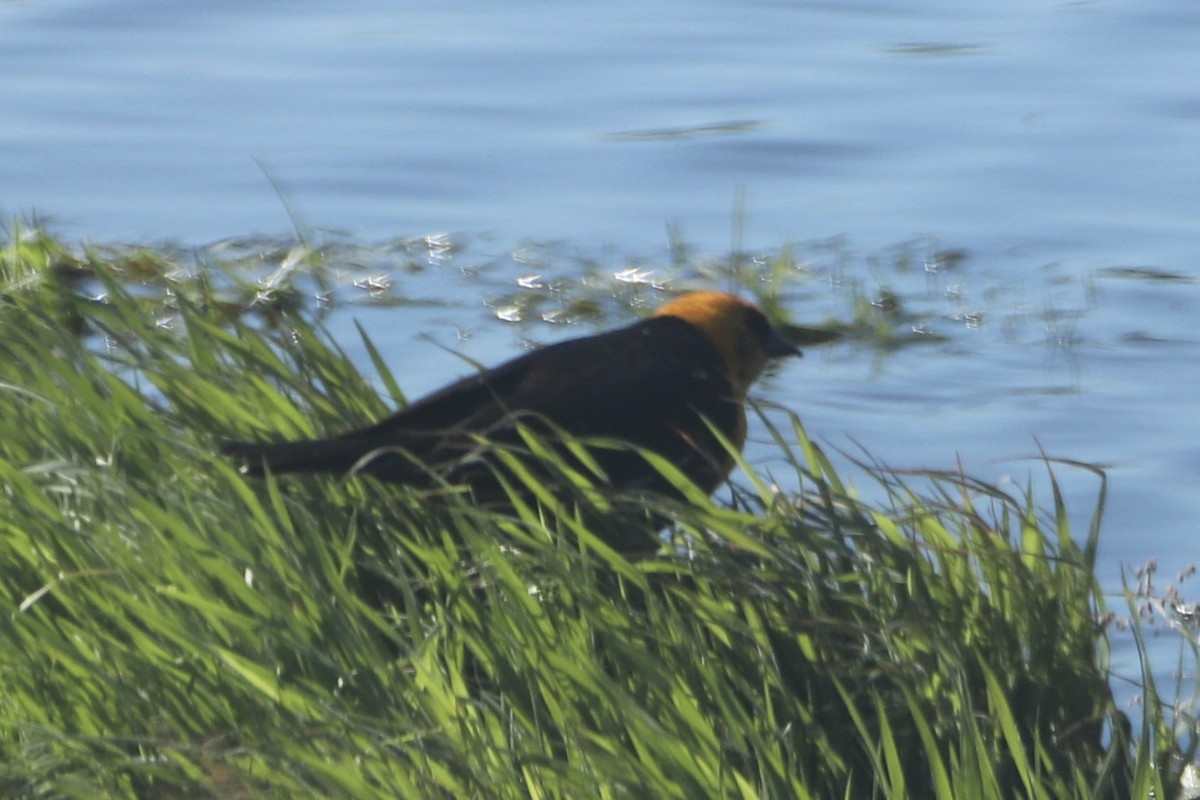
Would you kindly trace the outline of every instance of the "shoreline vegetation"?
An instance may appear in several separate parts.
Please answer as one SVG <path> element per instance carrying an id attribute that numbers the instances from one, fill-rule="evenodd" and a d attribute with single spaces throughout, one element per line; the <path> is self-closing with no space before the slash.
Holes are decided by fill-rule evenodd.
<path id="1" fill-rule="evenodd" d="M 871 481 L 883 501 L 864 501 L 792 414 L 759 414 L 777 451 L 770 478 L 745 462 L 732 487 L 682 503 L 612 494 L 544 455 L 560 490 L 496 515 L 455 496 L 329 476 L 249 481 L 214 451 L 219 438 L 272 431 L 307 436 L 375 418 L 406 400 L 400 383 L 361 328 L 373 375 L 351 361 L 319 324 L 340 291 L 368 297 L 390 280 L 372 264 L 314 245 L 210 247 L 199 260 L 168 248 L 71 246 L 36 226 L 11 224 L 0 246 L 0 543 L 4 649 L 0 650 L 0 793 L 7 797 L 299 797 L 1182 798 L 1197 754 L 1193 699 L 1155 685 L 1143 655 L 1139 717 L 1113 701 L 1109 637 L 1126 624 L 1144 654 L 1145 607 L 1172 607 L 1143 573 L 1120 609 L 1109 608 L 1094 575 L 1107 482 L 1098 467 L 1045 459 L 1047 492 L 989 485 L 962 473 L 900 473 L 864 462 L 853 480 Z M 699 264 L 678 245 L 670 269 L 692 281 L 721 274 L 781 322 L 790 253 Z M 902 297 L 798 335 L 857 337 L 883 348 L 905 344 L 886 330 L 886 315 L 904 314 Z M 667 519 L 659 552 L 628 558 L 604 546 L 604 528 L 640 524 Z M 1073 527 L 1055 477 L 1066 469 L 1094 474 L 1098 498 L 1085 528 Z M 612 294 L 563 305 L 573 319 L 601 315 Z M 537 289 L 498 300 L 519 316 L 546 302 Z M 1197 647 L 1181 634 L 1180 671 L 1195 674 Z M 453 241 L 413 240 L 414 265 Z M 650 282 L 625 281 L 632 295 L 657 291 Z M 397 245 L 376 251 L 404 271 Z"/>

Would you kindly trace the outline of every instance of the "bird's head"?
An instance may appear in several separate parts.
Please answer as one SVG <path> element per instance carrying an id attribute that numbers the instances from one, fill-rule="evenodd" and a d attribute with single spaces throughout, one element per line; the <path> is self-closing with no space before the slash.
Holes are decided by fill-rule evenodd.
<path id="1" fill-rule="evenodd" d="M 771 325 L 760 309 L 751 303 L 731 294 L 715 291 L 700 291 L 684 295 L 665 304 L 655 312 L 654 316 L 673 316 L 684 320 L 701 330 L 716 348 L 722 359 L 727 375 L 738 398 L 744 398 L 771 358 L 801 355 L 801 351 L 783 338 Z"/>

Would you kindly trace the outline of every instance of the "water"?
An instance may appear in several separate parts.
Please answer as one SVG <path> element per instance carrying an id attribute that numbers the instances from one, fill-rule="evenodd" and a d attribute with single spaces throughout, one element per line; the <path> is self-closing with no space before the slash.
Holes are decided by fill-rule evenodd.
<path id="1" fill-rule="evenodd" d="M 199 243 L 252 233 L 287 234 L 292 222 L 271 181 L 277 181 L 308 227 L 344 230 L 364 241 L 450 230 L 483 241 L 481 259 L 523 240 L 567 242 L 580 251 L 662 255 L 669 224 L 702 253 L 729 250 L 738 196 L 745 196 L 741 246 L 756 249 L 842 234 L 864 255 L 923 234 L 969 254 L 958 271 L 904 276 L 876 273 L 858 260 L 858 281 L 882 280 L 936 313 L 949 342 L 883 356 L 844 345 L 812 351 L 765 387 L 769 397 L 801 412 L 811 432 L 833 446 L 864 445 L 896 466 L 965 467 L 985 478 L 1026 482 L 1039 452 L 1106 464 L 1111 482 L 1100 569 L 1108 587 L 1119 591 L 1122 570 L 1156 556 L 1167 575 L 1198 559 L 1200 451 L 1197 236 L 1200 232 L 1200 49 L 1193 46 L 1200 10 L 1195 1 L 908 3 L 663 0 L 598 4 L 442 2 L 275 3 L 30 0 L 0 4 L 0 72 L 5 92 L 0 127 L 0 211 L 50 214 L 64 234 L 85 239 Z M 421 332 L 488 363 L 513 353 L 519 336 L 494 323 L 470 281 L 402 276 L 416 291 L 451 302 L 434 311 L 357 311 L 414 395 L 461 373 Z M 817 319 L 845 306 L 837 281 L 796 300 L 797 319 Z M 1083 524 L 1095 496 L 1095 480 L 1069 471 L 1059 475 Z M 1159 663 L 1169 670 L 1176 647 L 1168 643 Z M 547 328 L 542 341 L 576 332 Z"/>

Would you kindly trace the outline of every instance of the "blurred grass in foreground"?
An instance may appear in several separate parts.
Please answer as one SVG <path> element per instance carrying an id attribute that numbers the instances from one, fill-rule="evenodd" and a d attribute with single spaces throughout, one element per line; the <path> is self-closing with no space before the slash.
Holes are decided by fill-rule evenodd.
<path id="1" fill-rule="evenodd" d="M 910 478 L 868 469 L 891 499 L 883 508 L 860 503 L 796 421 L 772 431 L 802 490 L 787 497 L 752 475 L 732 507 L 705 500 L 681 507 L 578 489 L 576 506 L 525 507 L 505 517 L 457 501 L 357 479 L 306 478 L 249 483 L 212 451 L 217 438 L 258 434 L 306 435 L 381 416 L 388 404 L 303 311 L 276 303 L 250 325 L 243 300 L 264 290 L 217 261 L 186 273 L 162 252 L 72 250 L 39 231 L 13 229 L 0 256 L 0 576 L 4 649 L 0 650 L 0 795 L 15 797 L 942 797 L 1177 797 L 1180 773 L 1194 758 L 1194 741 L 1180 741 L 1170 705 L 1147 684 L 1143 722 L 1133 730 L 1111 699 L 1102 601 L 1093 574 L 1104 487 L 1090 529 L 1070 532 L 1056 489 L 1045 511 L 1030 492 L 1011 494 L 954 473 Z M 651 557 L 629 560 L 604 546 L 605 529 L 637 524 L 650 512 L 670 518 L 673 543 Z M 399 403 L 400 388 L 368 341 L 380 382 Z"/>

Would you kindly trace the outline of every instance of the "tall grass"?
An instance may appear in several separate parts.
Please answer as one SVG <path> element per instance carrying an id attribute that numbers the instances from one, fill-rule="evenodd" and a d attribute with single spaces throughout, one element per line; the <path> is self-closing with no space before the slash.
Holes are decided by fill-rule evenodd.
<path id="1" fill-rule="evenodd" d="M 387 408 L 368 380 L 304 314 L 285 313 L 273 327 L 229 315 L 230 275 L 138 278 L 96 254 L 68 255 L 51 241 L 13 234 L 0 259 L 0 727 L 0 794 L 16 797 L 795 797 L 1085 798 L 1174 797 L 1179 761 L 1161 703 L 1151 695 L 1138 732 L 1113 705 L 1094 563 L 1104 494 L 1088 530 L 1071 530 L 1053 479 L 1049 505 L 954 474 L 908 476 L 868 468 L 890 500 L 875 506 L 858 501 L 796 419 L 771 431 L 801 490 L 784 494 L 753 471 L 733 504 L 614 496 L 545 452 L 541 468 L 563 475 L 557 493 L 522 484 L 523 459 L 508 474 L 520 502 L 503 514 L 474 508 L 456 494 L 382 486 L 363 478 L 309 477 L 249 482 L 213 452 L 218 439 L 267 434 L 308 435 L 379 417 Z M 647 524 L 663 526 L 670 539 L 656 553 L 624 554 L 611 543 Z M 400 386 L 375 357 L 376 377 L 399 399 Z"/>

